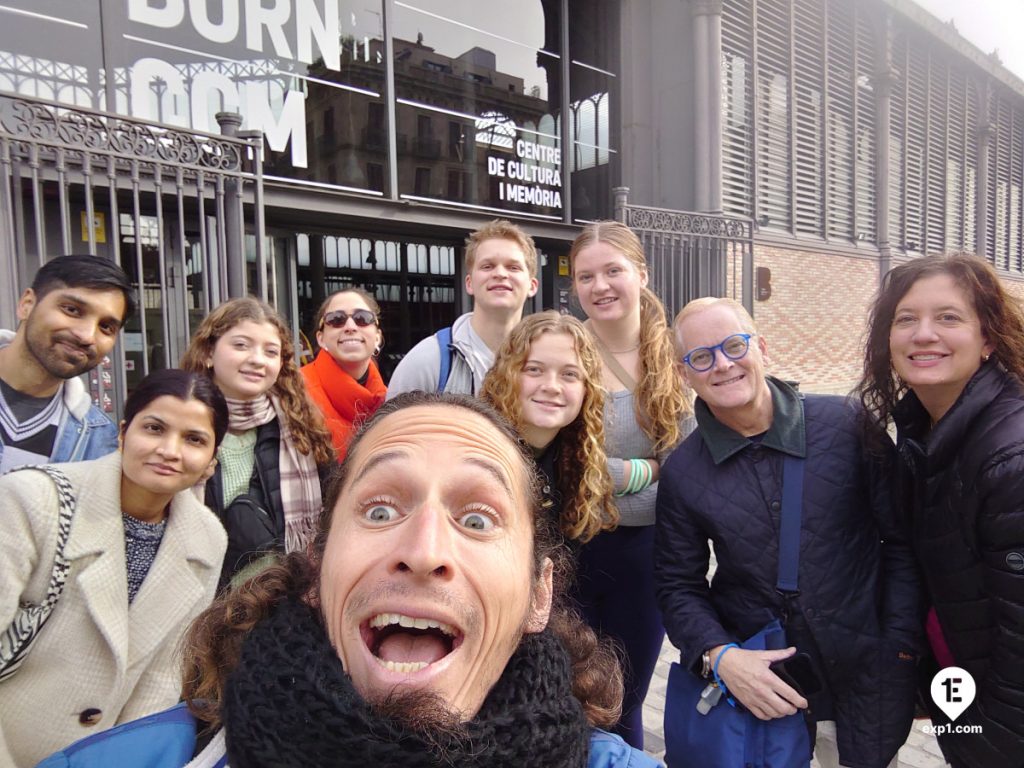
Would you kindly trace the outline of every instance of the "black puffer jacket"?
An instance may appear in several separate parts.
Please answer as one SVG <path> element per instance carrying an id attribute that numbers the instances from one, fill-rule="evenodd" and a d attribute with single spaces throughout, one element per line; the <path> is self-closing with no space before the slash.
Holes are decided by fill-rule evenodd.
<path id="1" fill-rule="evenodd" d="M 658 598 L 668 633 L 688 668 L 699 670 L 701 653 L 716 645 L 744 640 L 773 618 L 784 618 L 788 607 L 776 589 L 783 453 L 805 457 L 798 597 L 789 601 L 788 641 L 812 657 L 826 683 L 826 696 L 811 699 L 813 719 L 836 719 L 841 763 L 856 768 L 883 768 L 905 741 L 912 721 L 916 658 L 920 643 L 921 599 L 910 547 L 892 515 L 890 481 L 891 462 L 870 459 L 862 448 L 860 412 L 842 398 L 799 394 L 779 380 L 769 379 L 774 411 L 772 426 L 760 441 L 750 441 L 717 421 L 703 402 L 697 401 L 698 429 L 671 456 L 662 467 L 657 505 L 655 569 Z M 714 544 L 718 564 L 710 589 L 706 578 L 709 562 L 709 538 Z"/>
<path id="2" fill-rule="evenodd" d="M 900 402 L 895 413 L 905 504 L 913 526 L 913 543 L 931 600 L 956 664 L 971 673 L 978 687 L 975 702 L 955 722 L 956 726 L 982 725 L 982 734 L 949 734 L 939 740 L 952 765 L 976 768 L 1019 768 L 1024 765 L 1024 389 L 993 360 L 980 367 L 955 404 L 929 432 L 929 416 L 912 392 Z M 937 711 L 932 714 L 940 723 L 948 720 Z"/>
<path id="3" fill-rule="evenodd" d="M 280 440 L 280 426 L 277 418 L 257 428 L 257 438 L 255 448 L 255 463 L 248 490 L 225 507 L 223 503 L 223 485 L 220 465 L 205 486 L 205 503 L 220 519 L 228 533 L 228 546 L 222 570 L 221 586 L 227 583 L 234 574 L 259 557 L 261 553 L 284 550 L 285 524 L 281 496 L 279 462 Z"/>

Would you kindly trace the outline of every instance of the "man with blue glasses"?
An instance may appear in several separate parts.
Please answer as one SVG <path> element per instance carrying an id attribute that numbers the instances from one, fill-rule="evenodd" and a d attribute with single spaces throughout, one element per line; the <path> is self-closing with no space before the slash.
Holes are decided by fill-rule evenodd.
<path id="1" fill-rule="evenodd" d="M 682 376 L 697 396 L 695 411 L 698 427 L 662 466 L 657 506 L 655 569 L 658 598 L 668 633 L 689 673 L 720 683 L 706 688 L 725 707 L 730 699 L 773 728 L 798 714 L 817 732 L 817 758 L 823 767 L 843 765 L 883 768 L 891 765 L 911 726 L 920 620 L 919 588 L 905 534 L 892 515 L 886 469 L 891 456 L 874 456 L 863 445 L 864 426 L 858 408 L 840 397 L 800 394 L 792 385 L 766 374 L 767 345 L 744 308 L 731 299 L 703 298 L 684 306 L 674 323 Z M 785 638 L 769 650 L 745 650 L 741 644 L 775 619 L 783 626 Z M 714 545 L 718 569 L 708 585 L 709 541 Z M 666 761 L 673 766 L 671 743 Z"/>

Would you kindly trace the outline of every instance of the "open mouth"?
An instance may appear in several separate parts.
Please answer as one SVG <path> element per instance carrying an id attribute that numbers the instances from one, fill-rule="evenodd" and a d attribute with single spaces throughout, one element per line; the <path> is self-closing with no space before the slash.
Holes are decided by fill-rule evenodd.
<path id="1" fill-rule="evenodd" d="M 911 360 L 919 362 L 930 362 L 942 359 L 945 355 L 938 353 L 918 353 L 910 355 Z"/>
<path id="2" fill-rule="evenodd" d="M 365 644 L 380 665 L 390 671 L 404 673 L 417 672 L 446 657 L 462 645 L 463 635 L 458 629 L 450 625 L 431 619 L 413 617 L 402 614 L 384 613 L 373 616 L 360 627 Z"/>

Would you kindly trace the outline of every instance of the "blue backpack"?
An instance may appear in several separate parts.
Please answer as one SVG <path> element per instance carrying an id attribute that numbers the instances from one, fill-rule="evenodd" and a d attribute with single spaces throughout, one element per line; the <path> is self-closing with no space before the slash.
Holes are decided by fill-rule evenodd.
<path id="1" fill-rule="evenodd" d="M 435 335 L 439 346 L 440 362 L 440 370 L 436 392 L 443 392 L 450 376 L 451 371 L 452 359 L 454 352 L 452 345 L 452 329 L 451 326 L 440 329 Z"/>

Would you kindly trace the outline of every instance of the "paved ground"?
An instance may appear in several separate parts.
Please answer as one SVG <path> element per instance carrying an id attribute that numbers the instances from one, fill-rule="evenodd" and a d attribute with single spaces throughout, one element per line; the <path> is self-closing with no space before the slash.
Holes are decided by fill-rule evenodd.
<path id="1" fill-rule="evenodd" d="M 664 707 L 664 701 L 669 665 L 678 659 L 678 652 L 666 639 L 644 708 L 645 738 L 645 749 L 661 759 L 664 755 L 664 744 L 662 730 Z M 899 768 L 942 768 L 947 765 L 943 760 L 935 737 L 923 734 L 921 726 L 929 721 L 919 719 L 914 724 L 907 742 L 899 754 Z M 811 764 L 817 768 L 817 761 Z"/>

